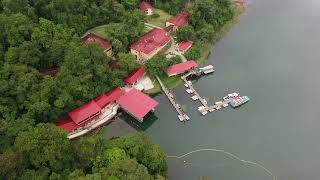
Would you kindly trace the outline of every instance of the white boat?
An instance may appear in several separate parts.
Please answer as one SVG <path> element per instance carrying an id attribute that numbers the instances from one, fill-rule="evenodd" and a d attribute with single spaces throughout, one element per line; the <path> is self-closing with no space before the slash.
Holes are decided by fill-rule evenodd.
<path id="1" fill-rule="evenodd" d="M 189 86 L 189 85 L 185 83 L 184 86 L 188 88 Z"/>
<path id="2" fill-rule="evenodd" d="M 191 97 L 194 101 L 199 99 L 198 96 L 195 95 Z"/>
<path id="3" fill-rule="evenodd" d="M 189 94 L 193 93 L 193 90 L 191 89 L 186 89 L 187 93 Z"/>
<path id="4" fill-rule="evenodd" d="M 215 102 L 215 105 L 218 105 L 224 103 L 221 101 L 217 101 L 219 102 Z"/>
<path id="5" fill-rule="evenodd" d="M 215 71 L 213 66 L 211 65 L 206 66 L 201 68 L 198 68 L 202 71 L 203 71 L 204 74 L 208 74 L 211 73 Z"/>
<path id="6" fill-rule="evenodd" d="M 181 122 L 184 121 L 184 117 L 180 115 L 178 115 L 178 117 Z"/>
<path id="7" fill-rule="evenodd" d="M 202 115 L 205 115 L 209 112 L 206 111 L 201 112 Z"/>
<path id="8" fill-rule="evenodd" d="M 184 118 L 188 121 L 190 119 L 189 116 L 185 115 L 184 114 Z"/>
<path id="9" fill-rule="evenodd" d="M 210 108 L 209 111 L 210 112 L 212 112 L 216 110 L 214 108 Z"/>
<path id="10" fill-rule="evenodd" d="M 239 97 L 239 94 L 237 93 L 233 93 L 229 94 L 227 96 L 223 97 L 223 100 L 228 102 L 232 99 L 237 98 L 235 97 Z"/>

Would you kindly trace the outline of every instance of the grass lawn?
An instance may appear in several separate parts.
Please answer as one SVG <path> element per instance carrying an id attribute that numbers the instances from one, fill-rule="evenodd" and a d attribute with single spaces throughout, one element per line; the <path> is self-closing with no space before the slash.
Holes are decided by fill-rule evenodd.
<path id="1" fill-rule="evenodd" d="M 160 27 L 165 27 L 165 22 L 172 17 L 171 15 L 162 10 L 158 9 L 155 9 L 154 7 L 154 12 L 155 14 L 159 14 L 160 16 L 157 18 L 151 18 L 150 16 L 148 17 L 147 18 L 146 22 Z"/>
<path id="2" fill-rule="evenodd" d="M 180 77 L 181 76 L 177 76 L 169 77 L 165 74 L 158 77 L 160 77 L 160 78 L 164 84 L 168 89 L 172 89 L 178 86 L 182 81 Z M 162 91 L 161 88 L 160 84 L 158 82 L 155 77 L 148 76 L 151 78 L 151 79 L 154 85 L 154 88 L 146 92 L 146 93 L 150 94 L 154 94 L 158 93 Z"/>

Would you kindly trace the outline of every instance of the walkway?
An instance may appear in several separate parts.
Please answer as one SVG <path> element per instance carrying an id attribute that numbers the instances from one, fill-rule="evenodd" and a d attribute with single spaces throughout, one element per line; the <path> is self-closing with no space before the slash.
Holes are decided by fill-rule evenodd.
<path id="1" fill-rule="evenodd" d="M 174 96 L 164 85 L 161 80 L 157 75 L 156 78 L 158 81 L 162 89 L 168 98 L 169 100 L 176 110 L 178 114 L 178 117 L 181 122 L 189 120 L 189 118 L 185 112 L 183 111 L 181 107 L 177 102 Z"/>

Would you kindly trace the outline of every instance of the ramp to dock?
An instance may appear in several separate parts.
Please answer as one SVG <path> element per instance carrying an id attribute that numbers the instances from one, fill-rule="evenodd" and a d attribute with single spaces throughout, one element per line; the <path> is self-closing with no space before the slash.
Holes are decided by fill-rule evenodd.
<path id="1" fill-rule="evenodd" d="M 182 110 L 181 106 L 177 101 L 173 93 L 170 92 L 164 85 L 161 80 L 157 75 L 156 78 L 158 81 L 163 91 L 175 109 L 177 111 L 179 120 L 182 122 L 189 120 L 189 118 L 186 113 Z"/>

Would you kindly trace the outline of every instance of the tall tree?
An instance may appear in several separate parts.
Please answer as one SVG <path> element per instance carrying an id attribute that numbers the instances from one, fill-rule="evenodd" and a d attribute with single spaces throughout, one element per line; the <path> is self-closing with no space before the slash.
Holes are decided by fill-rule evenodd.
<path id="1" fill-rule="evenodd" d="M 26 157 L 31 165 L 37 170 L 43 168 L 47 168 L 53 172 L 60 172 L 71 167 L 71 162 L 74 158 L 73 153 L 71 147 L 71 142 L 68 140 L 64 131 L 55 127 L 54 125 L 50 124 L 42 124 L 40 123 L 34 128 L 24 132 L 19 133 L 16 139 L 15 144 L 15 148 Z"/>

